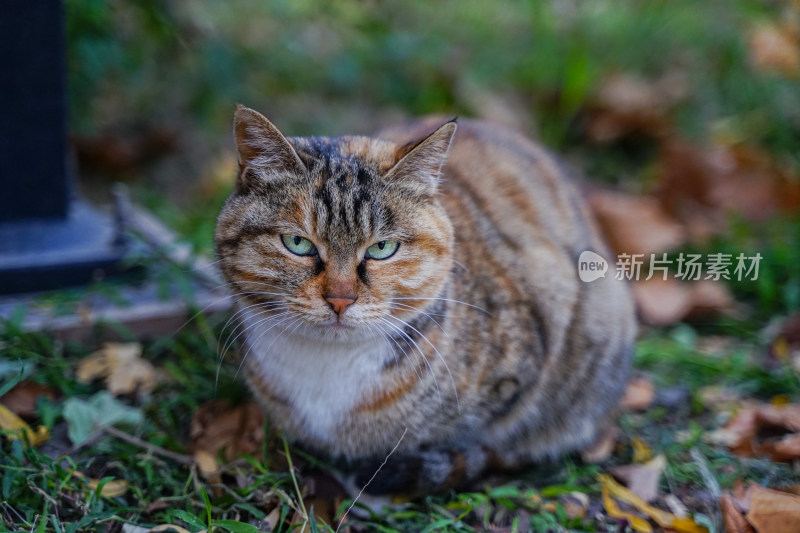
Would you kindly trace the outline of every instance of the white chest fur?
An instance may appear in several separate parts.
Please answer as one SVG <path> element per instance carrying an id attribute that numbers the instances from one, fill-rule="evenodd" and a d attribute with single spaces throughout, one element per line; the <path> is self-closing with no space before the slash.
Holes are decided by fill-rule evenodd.
<path id="1" fill-rule="evenodd" d="M 376 390 L 380 387 L 382 366 L 387 354 L 387 345 L 381 337 L 349 341 L 301 336 L 293 325 L 284 329 L 279 326 L 271 327 L 273 321 L 259 322 L 262 318 L 245 311 L 242 327 L 248 328 L 245 343 L 246 358 L 253 358 L 248 367 L 261 373 L 262 378 L 282 397 L 288 400 L 305 426 L 307 431 L 323 441 L 331 441 L 333 431 L 354 407 L 362 401 L 368 392 Z"/>

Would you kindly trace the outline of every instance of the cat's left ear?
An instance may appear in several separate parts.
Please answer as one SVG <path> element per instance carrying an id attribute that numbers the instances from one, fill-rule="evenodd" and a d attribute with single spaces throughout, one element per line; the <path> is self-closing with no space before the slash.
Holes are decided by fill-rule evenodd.
<path id="1" fill-rule="evenodd" d="M 399 183 L 411 188 L 414 192 L 424 195 L 431 195 L 435 194 L 440 178 L 442 168 L 446 161 L 449 148 L 457 128 L 456 119 L 442 125 L 435 131 L 409 148 L 404 147 L 405 154 L 399 160 L 388 172 L 385 179 Z"/>

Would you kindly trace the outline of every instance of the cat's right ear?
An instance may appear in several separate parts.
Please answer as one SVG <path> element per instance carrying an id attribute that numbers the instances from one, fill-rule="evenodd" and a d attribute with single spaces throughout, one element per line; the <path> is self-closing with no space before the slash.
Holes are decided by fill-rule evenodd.
<path id="1" fill-rule="evenodd" d="M 265 179 L 271 174 L 281 172 L 306 173 L 306 168 L 290 143 L 272 123 L 261 114 L 240 104 L 237 107 L 234 119 L 234 135 L 238 153 L 239 171 L 239 185 L 246 185 L 246 181 L 250 179 Z"/>

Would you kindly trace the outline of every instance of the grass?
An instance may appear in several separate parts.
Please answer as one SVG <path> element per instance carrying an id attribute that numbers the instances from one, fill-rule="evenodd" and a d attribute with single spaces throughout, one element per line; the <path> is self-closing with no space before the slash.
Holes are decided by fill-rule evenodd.
<path id="1" fill-rule="evenodd" d="M 91 347 L 57 341 L 45 334 L 21 332 L 9 321 L 0 339 L 4 361 L 18 365 L 5 368 L 0 384 L 13 380 L 21 364 L 29 378 L 58 392 L 59 400 L 40 399 L 37 408 L 38 421 L 52 431 L 51 443 L 38 448 L 5 439 L 0 449 L 0 468 L 3 472 L 0 505 L 1 527 L 37 531 L 116 531 L 125 523 L 143 526 L 171 523 L 193 530 L 205 529 L 211 523 L 227 531 L 255 531 L 269 510 L 275 509 L 283 531 L 301 531 L 305 511 L 312 517 L 305 530 L 332 531 L 333 526 L 313 519 L 313 508 L 302 509 L 300 494 L 308 479 L 319 474 L 320 464 L 299 450 L 291 450 L 272 432 L 258 453 L 237 459 L 222 475 L 222 492 L 199 473 L 196 467 L 163 457 L 152 446 L 185 454 L 191 415 L 203 404 L 213 399 L 239 402 L 246 397 L 232 362 L 218 366 L 217 339 L 223 338 L 222 317 L 208 321 L 201 315 L 173 337 L 156 339 L 145 346 L 144 356 L 164 372 L 167 379 L 145 398 L 123 398 L 123 402 L 143 414 L 143 423 L 121 428 L 149 444 L 144 448 L 103 432 L 78 447 L 65 440 L 64 402 L 71 398 L 88 399 L 104 389 L 101 383 L 88 385 L 77 382 L 74 369 Z M 619 422 L 624 434 L 606 466 L 631 462 L 633 441 L 640 438 L 656 453 L 665 453 L 668 463 L 661 489 L 689 496 L 694 512 L 712 513 L 714 504 L 708 501 L 691 449 L 698 450 L 723 488 L 730 489 L 736 480 L 754 480 L 764 484 L 800 482 L 800 476 L 788 465 L 763 459 L 742 458 L 704 441 L 704 435 L 721 424 L 717 417 L 703 406 L 699 394 L 708 385 L 725 385 L 742 396 L 767 400 L 778 395 L 800 400 L 800 380 L 790 367 L 765 367 L 766 344 L 756 337 L 723 335 L 724 326 L 702 332 L 685 324 L 671 329 L 646 331 L 637 343 L 635 366 L 653 379 L 661 396 L 689 396 L 675 405 L 661 399 L 645 412 L 624 414 Z M 597 502 L 600 490 L 595 476 L 603 470 L 570 457 L 560 462 L 536 467 L 513 478 L 493 478 L 466 492 L 451 492 L 401 504 L 380 517 L 363 508 L 347 522 L 364 531 L 481 531 L 494 525 L 522 531 L 603 531 L 612 525 L 590 516 L 570 519 L 559 497 L 572 491 L 583 492 Z M 101 496 L 102 483 L 124 478 L 130 486 L 128 493 L 114 497 Z M 101 481 L 101 486 L 91 489 L 87 481 L 72 474 L 76 470 Z M 707 346 L 709 339 L 728 339 L 725 344 Z M 294 460 L 295 468 L 288 468 L 287 460 Z M 66 305 L 57 299 L 50 304 Z"/>
<path id="2" fill-rule="evenodd" d="M 402 116 L 434 113 L 493 116 L 486 96 L 497 96 L 521 128 L 578 163 L 595 180 L 641 191 L 653 177 L 658 148 L 649 136 L 600 146 L 591 143 L 581 126 L 598 85 L 608 76 L 623 72 L 652 82 L 675 71 L 686 79 L 687 93 L 669 112 L 675 138 L 707 143 L 721 135 L 762 150 L 796 177 L 800 169 L 800 91 L 792 77 L 753 70 L 748 38 L 755 25 L 791 19 L 790 3 L 754 0 L 575 2 L 533 0 L 487 4 L 460 1 L 316 2 L 312 0 L 228 3 L 189 0 L 122 2 L 67 0 L 67 15 L 72 133 L 90 137 L 164 126 L 174 131 L 179 149 L 167 157 L 122 168 L 110 177 L 129 182 L 137 198 L 178 231 L 198 251 L 210 253 L 215 214 L 231 187 L 233 176 L 225 177 L 232 109 L 237 101 L 262 110 L 288 134 L 367 133 Z M 332 531 L 331 525 L 315 521 L 311 503 L 298 496 L 325 466 L 297 449 L 287 448 L 273 431 L 257 453 L 234 460 L 215 487 L 193 466 L 163 456 L 154 447 L 186 455 L 191 415 L 208 400 L 242 401 L 246 395 L 233 363 L 218 364 L 217 343 L 226 317 L 198 318 L 173 336 L 147 341 L 143 353 L 166 377 L 149 396 L 121 400 L 141 415 L 142 423 L 119 427 L 149 445 L 144 447 L 103 432 L 77 447 L 66 438 L 65 403 L 95 397 L 104 387 L 77 382 L 75 364 L 98 346 L 63 343 L 43 333 L 21 333 L 17 315 L 0 327 L 0 389 L 22 375 L 57 392 L 57 400 L 39 399 L 35 418 L 52 432 L 51 441 L 39 448 L 2 438 L 0 445 L 0 531 L 120 531 L 123 524 L 142 526 L 170 523 L 195 531 L 213 526 L 232 532 L 262 530 L 268 514 L 280 524 L 278 531 Z M 703 438 L 724 421 L 701 402 L 704 387 L 722 384 L 744 398 L 800 400 L 800 381 L 791 367 L 768 360 L 767 324 L 800 310 L 800 219 L 795 214 L 759 224 L 733 220 L 729 232 L 707 246 L 717 252 L 759 251 L 764 256 L 758 281 L 729 286 L 746 312 L 710 323 L 646 330 L 636 344 L 635 367 L 656 382 L 660 398 L 650 409 L 620 417 L 623 436 L 606 466 L 630 463 L 637 438 L 668 459 L 661 489 L 681 496 L 692 510 L 710 516 L 714 511 L 698 456 L 725 489 L 741 478 L 769 485 L 800 482 L 792 467 L 760 458 L 741 458 Z M 348 522 L 363 531 L 572 531 L 617 531 L 617 521 L 595 517 L 601 492 L 596 476 L 603 468 L 570 458 L 507 478 L 492 478 L 464 492 L 453 491 L 400 504 L 380 517 L 362 507 Z M 120 296 L 111 282 L 55 293 L 41 302 L 65 314 L 78 312 L 86 291 L 112 300 Z M 166 298 L 193 299 L 180 271 L 161 267 L 150 270 Z M 585 518 L 570 518 L 563 501 L 569 492 L 586 492 L 592 503 Z M 130 489 L 121 496 L 101 496 L 103 483 L 125 478 Z M 95 489 L 74 471 L 102 481 Z M 120 327 L 116 330 L 131 341 L 138 340 Z"/>

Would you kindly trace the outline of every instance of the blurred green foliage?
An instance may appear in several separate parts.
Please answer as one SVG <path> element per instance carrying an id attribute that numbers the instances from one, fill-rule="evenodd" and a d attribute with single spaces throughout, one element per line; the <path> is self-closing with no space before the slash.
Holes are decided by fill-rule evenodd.
<path id="1" fill-rule="evenodd" d="M 73 132 L 93 136 L 122 125 L 167 125 L 186 137 L 177 162 L 154 179 L 148 167 L 135 177 L 137 198 L 203 251 L 210 252 L 215 215 L 232 185 L 233 177 L 207 176 L 213 163 L 232 150 L 230 123 L 235 103 L 242 102 L 263 112 L 289 135 L 368 133 L 404 116 L 439 113 L 473 116 L 491 115 L 497 102 L 522 128 L 578 162 L 591 178 L 642 190 L 657 180 L 657 143 L 643 134 L 632 143 L 593 144 L 581 123 L 604 79 L 620 73 L 653 82 L 674 74 L 686 85 L 685 94 L 670 111 L 670 136 L 700 143 L 719 136 L 763 150 L 797 177 L 800 173 L 800 87 L 796 79 L 753 67 L 751 33 L 762 24 L 779 24 L 791 9 L 791 2 L 778 0 L 613 0 L 443 1 L 406 0 L 336 1 L 293 0 L 220 2 L 209 0 L 67 0 L 70 90 Z M 738 295 L 757 300 L 764 314 L 800 308 L 796 254 L 787 243 L 796 241 L 799 221 L 778 222 L 769 231 L 739 223 L 718 245 L 726 250 L 757 249 L 765 251 L 763 278 L 758 285 L 737 284 Z"/>
<path id="2" fill-rule="evenodd" d="M 439 112 L 477 114 L 475 94 L 485 91 L 511 91 L 519 95 L 523 110 L 534 118 L 546 143 L 558 145 L 567 141 L 566 130 L 601 78 L 615 72 L 635 73 L 651 79 L 677 68 L 689 77 L 691 89 L 678 114 L 683 133 L 704 136 L 716 121 L 734 118 L 747 129 L 747 136 L 798 162 L 796 150 L 800 136 L 800 95 L 795 80 L 754 74 L 747 58 L 747 32 L 761 19 L 775 19 L 782 4 L 757 0 L 544 1 L 540 0 L 495 2 L 402 0 L 325 2 L 305 0 L 219 2 L 191 0 L 143 1 L 68 0 L 70 84 L 74 129 L 85 132 L 118 119 L 173 117 L 190 118 L 214 131 L 225 130 L 235 101 L 261 109 L 297 134 L 344 133 L 333 120 L 339 108 L 399 108 L 409 114 Z"/>

